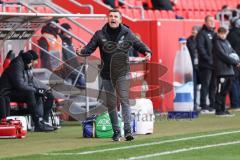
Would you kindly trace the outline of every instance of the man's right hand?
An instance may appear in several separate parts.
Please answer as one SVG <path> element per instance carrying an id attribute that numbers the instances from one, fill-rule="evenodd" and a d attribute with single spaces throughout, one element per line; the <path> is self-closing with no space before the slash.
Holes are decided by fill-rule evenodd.
<path id="1" fill-rule="evenodd" d="M 78 56 L 82 56 L 81 52 L 82 48 L 83 47 L 80 47 L 76 49 L 76 53 Z"/>
<path id="2" fill-rule="evenodd" d="M 239 70 L 240 68 L 240 64 L 239 62 L 236 66 Z"/>

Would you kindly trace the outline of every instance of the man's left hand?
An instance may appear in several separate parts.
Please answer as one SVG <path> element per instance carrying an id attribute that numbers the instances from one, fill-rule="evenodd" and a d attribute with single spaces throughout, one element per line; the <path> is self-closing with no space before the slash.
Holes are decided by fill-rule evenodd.
<path id="1" fill-rule="evenodd" d="M 151 53 L 149 52 L 145 52 L 145 56 L 146 54 L 145 59 L 148 61 L 150 61 L 151 57 Z"/>

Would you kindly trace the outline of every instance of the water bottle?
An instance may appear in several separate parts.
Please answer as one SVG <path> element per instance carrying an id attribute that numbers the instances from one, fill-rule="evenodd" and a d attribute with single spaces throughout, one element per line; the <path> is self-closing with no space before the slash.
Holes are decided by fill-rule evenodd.
<path id="1" fill-rule="evenodd" d="M 174 111 L 178 111 L 183 112 L 193 111 L 193 106 L 194 108 L 193 101 L 193 69 L 190 55 L 188 49 L 186 45 L 186 39 L 184 38 L 179 38 L 179 49 L 176 54 L 174 61 L 174 80 L 173 84 L 174 88 Z"/>

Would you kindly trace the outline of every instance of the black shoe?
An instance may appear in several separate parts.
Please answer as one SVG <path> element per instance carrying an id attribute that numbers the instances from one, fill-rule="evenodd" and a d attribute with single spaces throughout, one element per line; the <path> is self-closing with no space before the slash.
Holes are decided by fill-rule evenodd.
<path id="1" fill-rule="evenodd" d="M 52 125 L 46 121 L 44 120 L 42 121 L 41 122 L 48 126 L 54 128 L 52 129 L 57 130 L 59 128 L 57 126 L 53 125 Z"/>
<path id="2" fill-rule="evenodd" d="M 221 117 L 233 117 L 235 115 L 233 115 L 227 111 L 218 111 L 220 112 L 216 112 L 215 115 Z"/>
<path id="3" fill-rule="evenodd" d="M 114 131 L 112 138 L 113 141 L 120 141 L 121 134 L 119 130 L 115 130 L 117 131 Z"/>
<path id="4" fill-rule="evenodd" d="M 203 114 L 214 114 L 215 110 L 215 109 L 212 108 L 207 106 L 208 107 L 202 107 L 201 112 Z"/>
<path id="5" fill-rule="evenodd" d="M 134 140 L 134 138 L 131 132 L 132 131 L 125 131 L 125 137 L 126 141 L 130 141 Z"/>
<path id="6" fill-rule="evenodd" d="M 38 132 L 49 132 L 54 131 L 54 128 L 48 125 L 43 122 L 39 122 L 35 124 L 35 130 L 33 131 Z"/>
<path id="7" fill-rule="evenodd" d="M 226 110 L 224 113 L 229 116 L 235 116 L 235 115 Z"/>

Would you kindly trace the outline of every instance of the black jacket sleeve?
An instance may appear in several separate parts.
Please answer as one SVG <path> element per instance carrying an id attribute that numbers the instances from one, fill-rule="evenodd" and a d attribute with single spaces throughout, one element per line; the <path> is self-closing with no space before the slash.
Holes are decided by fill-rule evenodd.
<path id="1" fill-rule="evenodd" d="M 197 36 L 197 47 L 199 56 L 201 56 L 201 58 L 205 60 L 207 62 L 209 63 L 207 64 L 211 64 L 211 62 L 209 62 L 210 58 L 207 53 L 205 43 L 205 38 L 203 34 L 201 33 L 200 32 Z"/>
<path id="2" fill-rule="evenodd" d="M 132 39 L 131 37 L 133 44 L 133 48 L 139 52 L 145 54 L 145 52 L 148 52 L 152 54 L 152 53 L 148 46 L 145 44 L 133 34 L 131 33 L 130 32 Z"/>
<path id="3" fill-rule="evenodd" d="M 96 49 L 98 46 L 98 39 L 99 35 L 98 37 L 99 32 L 96 32 L 93 36 L 89 43 L 81 50 L 81 54 L 88 55 L 92 54 Z"/>
<path id="4" fill-rule="evenodd" d="M 47 51 L 48 51 L 48 49 L 49 47 L 47 42 L 45 38 L 43 37 L 41 37 L 38 42 L 39 46 Z M 40 53 L 44 53 L 46 52 L 40 49 Z"/>
<path id="5" fill-rule="evenodd" d="M 238 62 L 234 59 L 228 56 L 225 52 L 222 45 L 221 45 L 219 41 L 215 41 L 215 43 L 216 47 L 215 45 L 216 53 L 217 53 L 216 56 L 220 58 L 218 59 L 220 59 L 227 64 L 232 65 L 234 66 L 238 64 Z"/>
<path id="6" fill-rule="evenodd" d="M 231 45 L 235 51 L 235 53 L 236 51 L 239 56 L 240 53 L 240 44 L 238 44 L 239 40 L 237 39 L 239 39 L 239 35 L 238 34 L 230 33 L 229 34 L 227 38 Z"/>
<path id="7" fill-rule="evenodd" d="M 9 73 L 9 76 L 14 87 L 15 88 L 18 90 L 27 91 L 31 91 L 36 92 L 36 89 L 28 84 L 27 81 L 24 80 L 24 66 L 20 65 L 17 63 L 10 65 L 11 69 L 11 73 Z"/>

